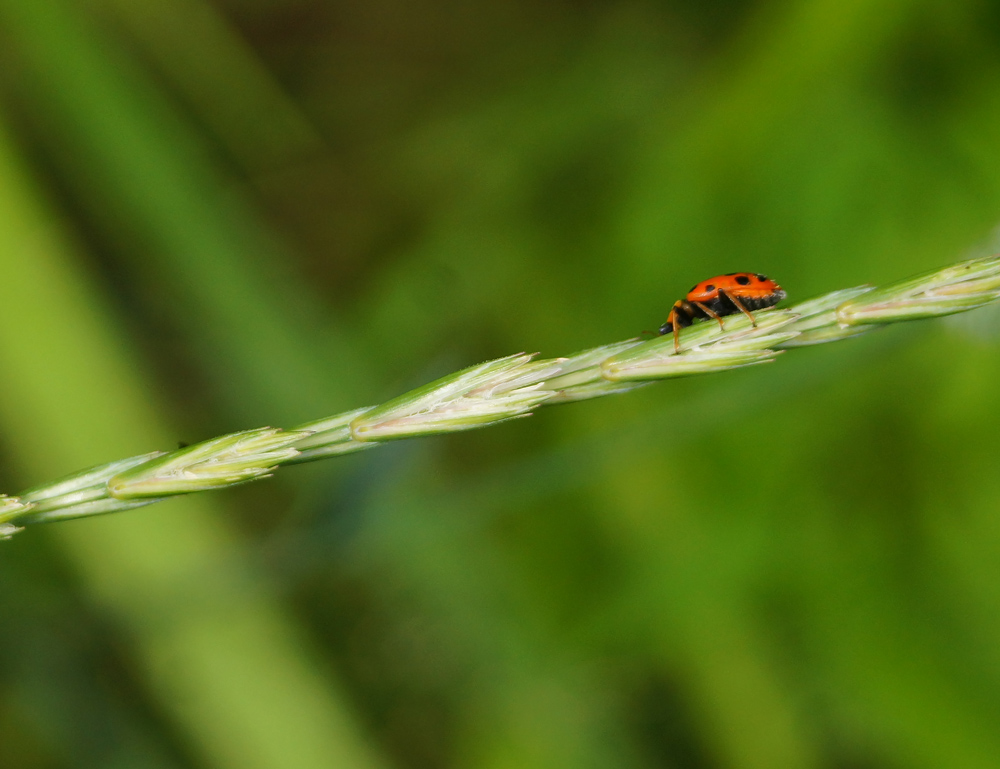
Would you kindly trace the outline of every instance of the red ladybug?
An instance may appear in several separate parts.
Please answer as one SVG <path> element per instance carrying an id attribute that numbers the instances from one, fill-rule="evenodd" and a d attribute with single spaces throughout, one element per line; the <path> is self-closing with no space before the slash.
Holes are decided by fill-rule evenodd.
<path id="1" fill-rule="evenodd" d="M 695 318 L 715 318 L 723 328 L 722 317 L 742 311 L 756 327 L 755 319 L 751 311 L 774 306 L 786 297 L 786 293 L 776 282 L 759 273 L 738 272 L 719 276 L 700 282 L 691 289 L 684 299 L 676 302 L 670 312 L 666 321 L 659 329 L 660 336 L 673 331 L 675 353 L 679 351 L 679 329 L 691 325 Z"/>

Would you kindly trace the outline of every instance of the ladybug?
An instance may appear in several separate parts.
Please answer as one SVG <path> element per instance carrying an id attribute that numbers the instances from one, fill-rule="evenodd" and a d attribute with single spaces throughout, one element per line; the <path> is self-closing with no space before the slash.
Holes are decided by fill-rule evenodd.
<path id="1" fill-rule="evenodd" d="M 757 310 L 774 306 L 786 297 L 786 293 L 777 283 L 761 274 L 746 272 L 737 272 L 718 276 L 698 283 L 689 291 L 684 299 L 676 302 L 670 312 L 666 321 L 659 329 L 659 335 L 673 332 L 675 352 L 679 352 L 679 330 L 690 325 L 696 318 L 715 318 L 724 329 L 722 317 L 740 312 L 748 316 L 755 327 L 756 321 L 750 310 Z"/>

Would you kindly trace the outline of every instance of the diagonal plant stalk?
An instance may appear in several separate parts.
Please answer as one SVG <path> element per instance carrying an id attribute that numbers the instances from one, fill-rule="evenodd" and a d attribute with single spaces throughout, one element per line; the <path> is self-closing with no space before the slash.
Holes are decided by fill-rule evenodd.
<path id="1" fill-rule="evenodd" d="M 170 452 L 155 452 L 104 464 L 28 490 L 15 497 L 0 495 L 0 539 L 9 537 L 25 525 L 121 511 L 157 502 L 175 495 L 229 487 L 266 477 L 279 467 L 372 448 L 388 441 L 468 430 L 526 416 L 540 406 L 583 400 L 632 390 L 661 379 L 715 372 L 773 361 L 783 349 L 839 341 L 891 323 L 947 315 L 981 307 L 1000 298 L 1000 255 L 967 261 L 880 288 L 865 286 L 835 291 L 786 309 L 773 309 L 757 312 L 755 325 L 745 316 L 730 316 L 721 330 L 714 321 L 697 323 L 681 332 L 681 351 L 675 354 L 672 337 L 633 339 L 580 352 L 569 357 L 537 360 L 534 355 L 521 353 L 470 367 L 404 394 L 381 405 L 350 411 L 285 430 L 264 428 L 229 434 Z"/>

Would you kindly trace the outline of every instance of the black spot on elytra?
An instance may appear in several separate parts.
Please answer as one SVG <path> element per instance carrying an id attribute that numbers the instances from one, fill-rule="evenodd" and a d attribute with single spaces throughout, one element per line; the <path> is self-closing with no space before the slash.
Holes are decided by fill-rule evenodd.
<path id="1" fill-rule="evenodd" d="M 738 284 L 743 285 L 748 285 L 750 282 L 750 278 L 744 275 L 740 275 L 734 279 Z"/>
<path id="2" fill-rule="evenodd" d="M 757 274 L 756 277 L 758 281 L 762 282 L 766 282 L 768 280 L 765 275 Z"/>
<path id="3" fill-rule="evenodd" d="M 708 284 L 705 288 L 706 291 L 714 291 L 716 287 L 712 284 Z"/>

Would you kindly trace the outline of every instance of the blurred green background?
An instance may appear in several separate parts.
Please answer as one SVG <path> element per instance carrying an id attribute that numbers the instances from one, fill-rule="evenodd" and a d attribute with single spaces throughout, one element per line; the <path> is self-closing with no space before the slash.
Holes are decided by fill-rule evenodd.
<path id="1" fill-rule="evenodd" d="M 555 356 L 655 329 L 688 286 L 718 272 L 752 269 L 775 277 L 796 301 L 839 287 L 898 279 L 989 249 L 1000 214 L 1000 6 L 990 0 L 663 0 L 462 3 L 449 0 L 0 0 L 0 488 L 11 493 L 96 463 L 260 425 L 286 426 L 380 401 L 466 365 L 525 349 Z M 745 768 L 887 769 L 1000 766 L 1000 407 L 1000 314 L 990 309 L 786 354 L 775 364 L 554 409 L 480 432 L 408 442 L 283 471 L 273 480 L 112 516 L 32 528 L 0 547 L 0 767 L 34 768 L 354 769 Z"/>

